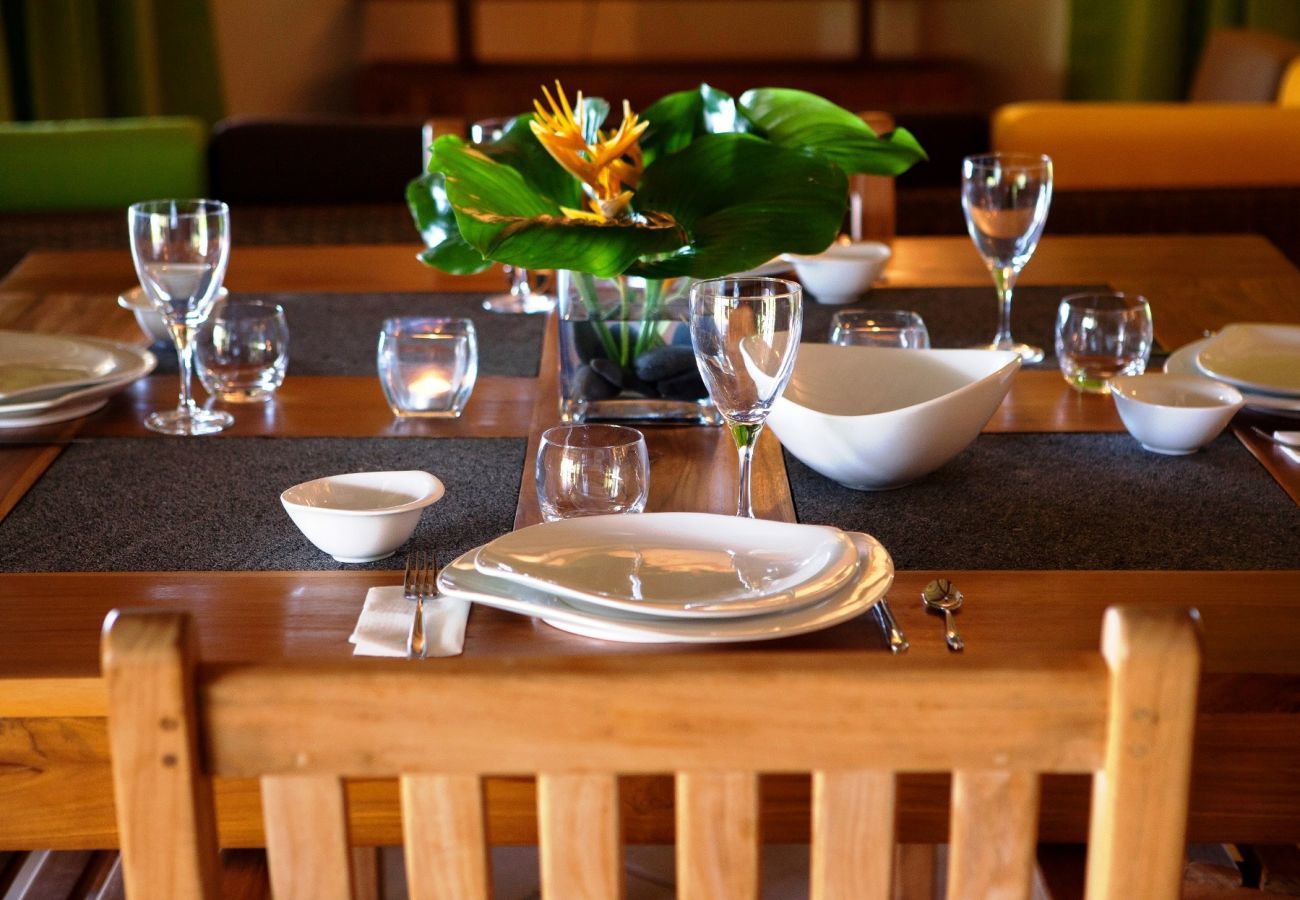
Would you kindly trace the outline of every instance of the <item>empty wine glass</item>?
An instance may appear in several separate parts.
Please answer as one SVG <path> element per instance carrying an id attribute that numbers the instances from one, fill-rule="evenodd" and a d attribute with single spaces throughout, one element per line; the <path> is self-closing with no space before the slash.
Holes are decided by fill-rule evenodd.
<path id="1" fill-rule="evenodd" d="M 690 292 L 690 330 L 697 364 L 713 402 L 725 420 L 739 451 L 739 493 L 736 515 L 753 517 L 750 488 L 750 466 L 754 447 L 771 407 L 789 380 L 798 347 L 802 321 L 801 287 L 797 283 L 777 278 L 733 276 L 694 283 Z"/>
<path id="2" fill-rule="evenodd" d="M 221 201 L 201 200 L 158 200 L 132 204 L 128 213 L 132 258 L 143 289 L 156 310 L 164 317 L 177 350 L 181 382 L 178 406 L 174 411 L 151 413 L 144 422 L 151 430 L 174 435 L 199 435 L 217 432 L 234 423 L 228 412 L 202 409 L 194 404 L 191 393 L 194 339 L 197 331 L 211 311 L 226 270 L 230 248 L 229 210 Z"/>
<path id="3" fill-rule="evenodd" d="M 964 158 L 962 166 L 962 205 L 971 238 L 992 274 L 999 300 L 998 331 L 992 342 L 981 349 L 1015 350 L 1027 364 L 1042 361 L 1044 354 L 1041 348 L 1012 340 L 1010 324 L 1010 311 L 1015 280 L 1033 254 L 1044 229 L 1052 194 L 1052 162 L 1047 155 L 1016 153 L 995 153 Z"/>
<path id="4" fill-rule="evenodd" d="M 508 293 L 493 295 L 484 299 L 482 305 L 485 310 L 498 313 L 519 314 L 549 313 L 556 305 L 555 297 L 534 289 L 527 270 L 515 266 L 505 265 L 504 270 L 510 287 Z M 475 121 L 470 128 L 471 143 L 479 144 L 495 142 L 503 136 L 511 118 L 491 118 Z"/>

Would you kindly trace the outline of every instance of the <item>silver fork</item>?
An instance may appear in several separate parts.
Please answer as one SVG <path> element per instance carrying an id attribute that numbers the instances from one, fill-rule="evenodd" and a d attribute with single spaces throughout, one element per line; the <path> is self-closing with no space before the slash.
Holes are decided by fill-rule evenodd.
<path id="1" fill-rule="evenodd" d="M 1300 443 L 1288 441 L 1278 438 L 1262 429 L 1256 426 L 1251 426 L 1251 431 L 1264 440 L 1270 443 L 1294 450 L 1300 450 Z"/>
<path id="2" fill-rule="evenodd" d="M 437 592 L 436 588 L 437 568 L 436 553 L 426 557 L 423 553 L 416 551 L 408 554 L 403 586 L 405 598 L 414 601 L 416 605 L 406 645 L 407 657 L 411 659 L 424 659 L 427 654 L 427 642 L 424 624 L 423 605 L 425 599 L 434 597 Z"/>
<path id="3" fill-rule="evenodd" d="M 899 653 L 904 652 L 911 646 L 894 618 L 886 597 L 882 597 L 875 607 L 888 639 L 890 649 L 892 653 Z"/>

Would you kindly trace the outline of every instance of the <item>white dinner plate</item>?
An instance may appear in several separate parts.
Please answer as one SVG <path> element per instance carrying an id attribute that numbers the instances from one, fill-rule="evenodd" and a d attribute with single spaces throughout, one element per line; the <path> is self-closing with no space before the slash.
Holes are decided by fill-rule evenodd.
<path id="1" fill-rule="evenodd" d="M 847 533 L 859 559 L 855 576 L 844 586 L 818 602 L 792 610 L 737 618 L 680 619 L 638 615 L 569 602 L 550 593 L 482 574 L 473 561 L 480 550 L 471 550 L 442 570 L 437 585 L 445 595 L 537 618 L 556 628 L 609 641 L 648 643 L 723 643 L 778 639 L 825 629 L 857 617 L 877 603 L 891 587 L 895 571 L 890 555 L 873 537 L 858 533 Z"/>
<path id="2" fill-rule="evenodd" d="M 1202 348 L 1210 339 L 1206 338 L 1192 342 L 1172 352 L 1165 362 L 1164 371 L 1169 374 L 1193 375 L 1214 378 L 1197 365 L 1197 357 Z M 1240 389 L 1248 408 L 1269 413 L 1288 416 L 1300 415 L 1300 398 L 1291 398 L 1248 390 Z"/>
<path id="3" fill-rule="evenodd" d="M 49 409 L 39 411 L 10 414 L 0 407 L 0 429 L 9 428 L 24 428 L 57 423 L 89 415 L 106 405 L 107 399 L 101 397 L 78 403 L 65 404 Z"/>
<path id="4" fill-rule="evenodd" d="M 838 589 L 853 576 L 859 554 L 840 529 L 702 513 L 651 513 L 647 514 L 594 516 L 543 523 L 509 533 L 484 546 L 475 559 L 480 573 L 577 600 L 639 614 L 688 618 L 756 615 L 809 604 Z"/>
<path id="5" fill-rule="evenodd" d="M 120 343 L 95 338 L 0 330 L 0 406 L 15 412 L 19 405 L 44 402 L 58 403 L 67 402 L 66 397 L 101 385 L 132 380 L 152 370 L 156 362 L 148 352 Z"/>
<path id="6" fill-rule="evenodd" d="M 1226 326 L 1203 344 L 1196 357 L 1197 366 L 1211 376 L 1240 388 L 1286 395 L 1300 400 L 1300 326 L 1276 324 L 1234 323 Z"/>

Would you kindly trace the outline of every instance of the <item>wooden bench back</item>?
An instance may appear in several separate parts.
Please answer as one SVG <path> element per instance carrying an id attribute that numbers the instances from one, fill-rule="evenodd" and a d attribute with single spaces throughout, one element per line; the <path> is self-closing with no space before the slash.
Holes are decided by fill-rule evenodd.
<path id="1" fill-rule="evenodd" d="M 895 777 L 898 772 L 952 771 L 949 897 L 1028 897 L 1033 867 L 1040 772 L 1095 773 L 1088 877 L 1090 898 L 1176 898 L 1180 885 L 1199 652 L 1192 621 L 1184 611 L 1119 607 L 1106 613 L 1101 654 L 1017 662 L 981 659 L 976 649 L 959 658 L 892 657 L 876 652 L 637 654 L 567 658 L 331 661 L 308 665 L 196 665 L 190 621 L 181 614 L 113 612 L 104 626 L 103 667 L 109 694 L 111 752 L 127 890 L 132 899 L 215 897 L 216 834 L 210 777 L 260 777 L 273 888 L 277 897 L 346 898 L 351 890 L 344 777 L 400 777 L 407 870 L 412 897 L 487 898 L 490 894 L 481 779 L 488 775 L 537 775 L 542 894 L 547 898 L 618 897 L 623 887 L 617 775 L 675 772 L 679 897 L 758 896 L 760 772 L 811 772 L 813 778 L 812 897 L 889 897 L 894 853 Z"/>

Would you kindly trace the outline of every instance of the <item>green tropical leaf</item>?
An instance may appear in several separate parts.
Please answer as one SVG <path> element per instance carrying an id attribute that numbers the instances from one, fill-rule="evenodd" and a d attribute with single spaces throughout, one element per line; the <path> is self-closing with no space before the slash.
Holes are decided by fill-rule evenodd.
<path id="1" fill-rule="evenodd" d="M 484 257 L 525 268 L 564 268 L 607 277 L 621 273 L 640 256 L 670 252 L 685 243 L 686 233 L 671 217 L 651 214 L 624 221 L 602 222 L 564 218 L 557 203 L 539 193 L 516 169 L 498 162 L 453 136 L 446 136 L 435 142 L 432 166 L 445 174 L 448 197 L 455 208 L 458 230 L 465 240 Z"/>
<path id="2" fill-rule="evenodd" d="M 900 127 L 885 138 L 877 137 L 859 116 L 814 94 L 790 89 L 764 88 L 745 91 L 740 100 L 740 109 L 761 131 L 767 139 L 780 146 L 809 147 L 821 153 L 847 172 L 895 176 L 906 171 L 916 163 L 928 158 L 914 137 Z"/>
<path id="3" fill-rule="evenodd" d="M 698 89 L 668 94 L 642 112 L 641 118 L 650 123 L 640 141 L 646 165 L 650 165 L 659 156 L 679 151 L 704 134 L 747 132 L 753 128 L 731 96 L 706 84 L 702 84 Z"/>
<path id="4" fill-rule="evenodd" d="M 814 254 L 826 248 L 837 235 L 846 208 L 847 178 L 842 171 L 816 152 L 781 147 L 748 134 L 716 134 L 702 136 L 677 153 L 661 157 L 646 170 L 635 200 L 638 209 L 668 213 L 688 230 L 690 244 L 664 257 L 643 260 L 630 268 L 628 273 L 653 278 L 681 276 L 712 277 L 750 269 L 783 252 Z"/>
<path id="5" fill-rule="evenodd" d="M 483 155 L 516 170 L 539 193 L 558 206 L 576 207 L 582 203 L 582 190 L 576 179 L 554 160 L 533 134 L 530 125 L 533 115 L 525 114 L 512 119 L 496 141 L 474 145 Z M 592 118 L 604 120 L 596 105 Z"/>
<path id="6" fill-rule="evenodd" d="M 493 263 L 466 243 L 460 233 L 451 203 L 448 199 L 443 176 L 437 173 L 428 173 L 410 181 L 406 192 L 408 207 L 428 248 L 418 256 L 424 263 L 455 274 L 470 274 L 489 268 Z"/>

